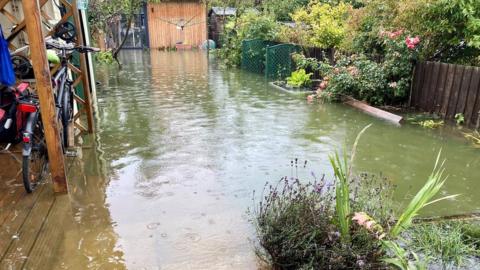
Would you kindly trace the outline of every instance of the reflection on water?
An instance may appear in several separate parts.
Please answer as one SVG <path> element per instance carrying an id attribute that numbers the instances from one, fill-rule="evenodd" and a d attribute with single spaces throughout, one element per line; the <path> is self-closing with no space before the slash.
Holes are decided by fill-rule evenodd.
<path id="1" fill-rule="evenodd" d="M 123 54 L 125 65 L 118 75 L 115 67 L 97 67 L 96 75 L 101 84 L 98 88 L 99 110 L 97 150 L 85 150 L 85 155 L 77 160 L 72 197 L 75 215 L 72 232 L 65 235 L 66 249 L 61 264 L 65 268 L 149 269 L 254 269 L 257 265 L 250 239 L 255 235 L 245 210 L 252 205 L 252 191 L 262 189 L 266 181 L 275 181 L 290 173 L 289 161 L 295 158 L 307 159 L 317 175 L 324 173 L 331 175 L 327 157 L 332 150 L 352 142 L 359 130 L 369 123 L 374 124 L 362 138 L 355 166 L 357 170 L 380 171 L 398 185 L 397 198 L 401 203 L 422 185 L 431 169 L 435 155 L 441 148 L 448 159 L 447 169 L 450 175 L 444 194 L 461 193 L 462 197 L 455 202 L 444 202 L 428 209 L 427 214 L 442 214 L 474 211 L 480 208 L 475 192 L 480 187 L 479 176 L 480 155 L 460 139 L 449 135 L 447 131 L 432 131 L 410 126 L 396 127 L 337 104 L 306 104 L 306 100 L 270 89 L 261 76 L 244 73 L 237 70 L 222 70 L 214 63 L 208 63 L 208 56 L 201 52 L 136 52 Z"/>

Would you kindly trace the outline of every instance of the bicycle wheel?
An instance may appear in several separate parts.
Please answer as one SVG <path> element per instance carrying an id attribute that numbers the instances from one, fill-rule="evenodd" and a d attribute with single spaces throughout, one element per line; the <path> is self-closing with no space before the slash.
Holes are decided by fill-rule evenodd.
<path id="1" fill-rule="evenodd" d="M 29 193 L 33 192 L 37 186 L 44 178 L 46 174 L 48 162 L 48 158 L 45 139 L 42 126 L 38 124 L 35 129 L 32 140 L 32 150 L 29 156 L 23 156 L 22 170 L 23 180 L 25 190 Z"/>
<path id="2" fill-rule="evenodd" d="M 68 148 L 69 136 L 69 130 L 68 128 L 70 123 L 73 118 L 73 100 L 71 94 L 70 85 L 66 84 L 65 87 L 62 102 L 61 121 L 62 119 L 63 132 L 62 136 L 64 148 Z"/>

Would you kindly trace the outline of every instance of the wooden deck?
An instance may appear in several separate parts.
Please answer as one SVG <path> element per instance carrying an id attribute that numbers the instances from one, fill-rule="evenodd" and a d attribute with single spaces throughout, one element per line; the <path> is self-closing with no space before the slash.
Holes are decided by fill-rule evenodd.
<path id="1" fill-rule="evenodd" d="M 14 158 L 22 158 L 18 148 L 12 150 L 13 154 L 0 154 L 0 238 L 0 269 L 51 269 L 49 266 L 56 257 L 57 251 L 62 242 L 63 230 L 62 222 L 71 210 L 71 206 L 68 195 L 55 195 L 49 178 L 34 192 L 28 195 L 24 190 L 21 178 L 21 163 Z"/>

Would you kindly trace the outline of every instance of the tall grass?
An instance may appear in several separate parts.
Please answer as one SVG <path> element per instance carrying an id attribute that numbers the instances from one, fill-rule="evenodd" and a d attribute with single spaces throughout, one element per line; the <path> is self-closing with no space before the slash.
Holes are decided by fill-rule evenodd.
<path id="1" fill-rule="evenodd" d="M 371 125 L 371 124 L 363 129 L 357 136 L 352 149 L 349 162 L 345 149 L 341 160 L 337 151 L 329 157 L 331 165 L 334 171 L 334 175 L 336 180 L 336 198 L 335 202 L 336 206 L 336 214 L 342 240 L 347 241 L 350 239 L 350 221 L 351 217 L 350 194 L 350 186 L 349 188 L 353 161 L 355 157 L 357 145 L 362 135 Z"/>
<path id="2" fill-rule="evenodd" d="M 462 266 L 467 260 L 471 256 L 479 255 L 479 251 L 477 251 L 474 242 L 465 232 L 464 228 L 466 225 L 459 222 L 443 222 L 436 224 L 422 224 L 414 227 L 411 231 L 412 232 L 411 237 L 412 242 L 410 245 L 415 249 L 421 252 L 428 257 L 435 258 L 442 264 L 443 268 L 452 268 L 452 266 Z"/>
<path id="3" fill-rule="evenodd" d="M 441 151 L 440 151 L 437 157 L 434 168 L 425 185 L 424 185 L 410 202 L 390 232 L 390 236 L 394 238 L 398 237 L 403 230 L 407 228 L 411 225 L 412 221 L 418 214 L 421 209 L 428 205 L 438 202 L 442 200 L 449 199 L 456 197 L 459 194 L 447 196 L 431 201 L 432 198 L 437 194 L 444 184 L 447 177 L 444 177 L 444 166 L 445 160 L 440 163 Z"/>

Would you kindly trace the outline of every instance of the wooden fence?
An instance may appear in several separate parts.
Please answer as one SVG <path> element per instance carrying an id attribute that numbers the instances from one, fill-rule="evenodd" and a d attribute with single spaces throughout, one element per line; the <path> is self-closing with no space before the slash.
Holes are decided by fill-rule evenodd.
<path id="1" fill-rule="evenodd" d="M 150 43 L 150 48 L 167 48 L 174 47 L 179 43 L 187 44 L 196 47 L 200 46 L 207 38 L 207 17 L 205 4 L 199 1 L 174 1 L 166 2 L 162 1 L 161 3 L 149 3 L 147 7 L 148 27 Z"/>
<path id="2" fill-rule="evenodd" d="M 410 102 L 411 106 L 426 112 L 437 114 L 447 120 L 454 119 L 456 114 L 460 113 L 464 115 L 466 126 L 475 127 L 480 116 L 480 68 L 478 67 L 448 64 L 436 62 L 423 62 L 416 65 Z"/>

